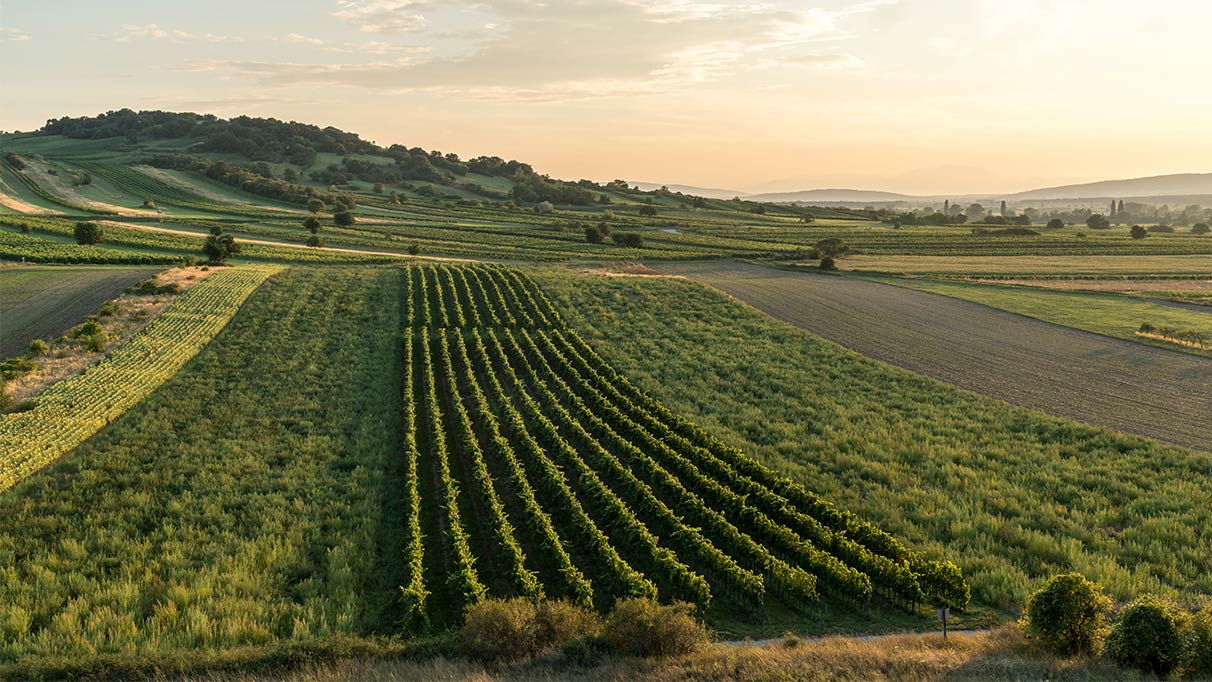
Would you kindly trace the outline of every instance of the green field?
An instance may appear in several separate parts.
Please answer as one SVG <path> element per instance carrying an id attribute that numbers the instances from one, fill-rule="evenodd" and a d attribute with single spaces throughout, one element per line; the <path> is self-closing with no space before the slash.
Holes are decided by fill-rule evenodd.
<path id="1" fill-rule="evenodd" d="M 1068 256 L 1003 256 L 990 254 L 977 256 L 949 256 L 929 255 L 907 256 L 876 256 L 860 255 L 848 256 L 840 262 L 840 269 L 864 272 L 922 275 L 1044 277 L 1069 278 L 1207 278 L 1212 276 L 1212 266 L 1207 255 L 1157 255 L 1133 256 L 1094 254 L 1079 258 Z"/>
<path id="2" fill-rule="evenodd" d="M 1212 496 L 1212 463 L 1207 456 L 1064 421 L 977 396 L 868 359 L 782 323 L 701 286 L 683 280 L 559 275 L 536 277 L 566 317 L 611 362 L 644 389 L 721 438 L 838 503 L 880 523 L 909 544 L 960 564 L 973 589 L 973 601 L 1009 608 L 1022 603 L 1037 579 L 1073 569 L 1101 582 L 1119 599 L 1146 590 L 1181 596 L 1212 592 L 1204 559 L 1211 550 L 1212 510 L 1202 502 Z"/>
<path id="3" fill-rule="evenodd" d="M 24 352 L 32 340 L 53 338 L 82 321 L 85 316 L 96 312 L 103 302 L 120 294 L 124 288 L 155 273 L 157 268 L 110 266 L 31 266 L 0 266 L 0 339 L 0 357 L 7 358 Z"/>

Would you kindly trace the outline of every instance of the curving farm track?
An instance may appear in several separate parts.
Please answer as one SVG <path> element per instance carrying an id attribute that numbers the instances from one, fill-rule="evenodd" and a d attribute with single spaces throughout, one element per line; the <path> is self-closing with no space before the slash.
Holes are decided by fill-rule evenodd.
<path id="1" fill-rule="evenodd" d="M 728 293 L 766 313 L 841 344 L 860 353 L 989 396 L 1048 413 L 1212 453 L 1212 359 L 1142 345 L 1067 328 L 945 296 L 844 277 L 785 271 L 747 263 L 719 262 L 660 265 L 662 271 L 685 276 Z"/>

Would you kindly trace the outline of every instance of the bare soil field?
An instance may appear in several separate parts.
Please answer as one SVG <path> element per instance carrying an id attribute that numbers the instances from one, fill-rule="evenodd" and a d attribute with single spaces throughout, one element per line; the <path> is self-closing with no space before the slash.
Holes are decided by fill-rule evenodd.
<path id="1" fill-rule="evenodd" d="M 9 357 L 23 353 L 33 339 L 52 339 L 82 321 L 85 316 L 96 313 L 103 302 L 120 295 L 126 287 L 157 272 L 160 267 L 94 266 L 14 266 L 0 268 L 0 357 Z"/>
<path id="2" fill-rule="evenodd" d="M 764 312 L 872 357 L 979 393 L 1052 414 L 1212 453 L 1212 360 L 1062 327 L 949 297 L 845 277 L 786 271 L 738 262 L 661 264 L 662 271 L 684 275 L 730 294 Z"/>

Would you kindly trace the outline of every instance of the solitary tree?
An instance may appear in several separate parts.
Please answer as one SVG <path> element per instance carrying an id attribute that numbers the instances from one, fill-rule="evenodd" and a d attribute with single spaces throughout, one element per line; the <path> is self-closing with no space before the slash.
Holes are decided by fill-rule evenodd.
<path id="1" fill-rule="evenodd" d="M 103 238 L 103 230 L 98 224 L 90 222 L 77 222 L 74 228 L 74 236 L 77 243 L 81 245 L 94 245 L 101 242 Z"/>
<path id="2" fill-rule="evenodd" d="M 1093 653 L 1104 633 L 1106 616 L 1111 604 L 1110 599 L 1103 594 L 1100 587 L 1078 573 L 1055 576 L 1029 598 L 1023 623 L 1027 635 L 1041 643 L 1055 653 L 1064 656 Z"/>
<path id="3" fill-rule="evenodd" d="M 1208 234 L 1211 230 L 1208 223 L 1202 222 L 1196 224 L 1192 227 L 1191 232 L 1193 234 Z"/>
<path id="4" fill-rule="evenodd" d="M 240 246 L 232 235 L 223 233 L 222 228 L 218 226 L 213 226 L 203 248 L 204 252 L 212 263 L 221 264 L 230 256 L 240 253 Z"/>
<path id="5" fill-rule="evenodd" d="M 313 234 L 306 240 L 306 246 L 311 247 L 318 247 L 322 245 L 322 240 L 317 234 Z"/>
<path id="6" fill-rule="evenodd" d="M 1144 227 L 1140 225 L 1133 225 L 1130 229 L 1131 237 L 1134 239 L 1141 239 L 1145 238 L 1148 234 L 1148 230 Z"/>
<path id="7" fill-rule="evenodd" d="M 593 226 L 588 226 L 584 228 L 584 233 L 586 242 L 592 244 L 602 244 L 605 240 L 605 235 L 597 228 Z"/>
<path id="8" fill-rule="evenodd" d="M 1065 224 L 1064 221 L 1058 218 L 1053 218 L 1047 222 L 1047 227 L 1051 229 L 1058 229 L 1063 228 Z"/>
<path id="9" fill-rule="evenodd" d="M 333 217 L 335 224 L 339 226 L 348 226 L 353 225 L 356 221 L 354 215 L 347 210 L 342 210 L 335 213 Z"/>
<path id="10" fill-rule="evenodd" d="M 819 255 L 823 258 L 827 257 L 835 259 L 840 257 L 850 249 L 840 238 L 828 238 L 823 240 L 818 241 L 814 246 Z"/>
<path id="11" fill-rule="evenodd" d="M 1093 214 L 1087 218 L 1086 223 L 1090 229 L 1107 229 L 1111 227 L 1111 224 L 1108 218 L 1101 214 Z"/>
<path id="12" fill-rule="evenodd" d="M 307 208 L 312 214 L 317 214 L 325 208 L 325 203 L 321 199 L 312 197 L 314 198 L 309 199 L 307 203 Z"/>
<path id="13" fill-rule="evenodd" d="M 315 216 L 311 216 L 303 221 L 303 227 L 314 235 L 317 234 L 321 226 L 320 221 Z"/>

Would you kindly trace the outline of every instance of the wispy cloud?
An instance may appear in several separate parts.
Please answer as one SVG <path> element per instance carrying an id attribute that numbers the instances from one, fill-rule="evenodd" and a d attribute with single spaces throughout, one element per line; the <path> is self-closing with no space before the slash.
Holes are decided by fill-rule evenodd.
<path id="1" fill-rule="evenodd" d="M 22 42 L 32 40 L 32 36 L 23 30 L 15 27 L 0 26 L 0 42 Z"/>
<path id="2" fill-rule="evenodd" d="M 113 42 L 128 43 L 137 40 L 164 40 L 177 42 L 192 41 L 201 41 L 213 43 L 242 42 L 243 38 L 217 35 L 209 33 L 197 34 L 178 29 L 167 29 L 153 23 L 140 25 L 128 24 L 123 25 L 120 30 L 110 35 Z"/>
<path id="3" fill-rule="evenodd" d="M 333 12 L 333 16 L 366 32 L 375 33 L 390 33 L 419 31 L 427 26 L 427 19 L 418 11 L 431 4 L 426 0 L 338 0 L 339 9 Z"/>
<path id="4" fill-rule="evenodd" d="M 426 47 L 382 41 L 339 43 L 294 33 L 284 39 L 335 53 L 364 54 L 375 58 L 359 63 L 281 63 L 269 61 L 212 60 L 192 64 L 190 68 L 232 72 L 268 86 L 322 85 L 345 86 L 391 92 L 421 91 L 464 97 L 516 98 L 522 100 L 599 97 L 638 93 L 663 93 L 723 79 L 747 71 L 781 66 L 835 68 L 862 66 L 862 60 L 847 54 L 823 54 L 806 47 L 813 43 L 850 37 L 840 25 L 843 17 L 870 10 L 884 2 L 866 2 L 838 11 L 786 8 L 768 3 L 717 3 L 686 0 L 600 0 L 577 2 L 536 2 L 528 0 L 451 0 L 440 7 L 428 0 L 338 0 L 334 16 L 368 33 L 410 33 L 417 41 L 458 39 L 465 51 L 457 56 L 434 56 Z M 473 30 L 431 24 L 424 13 L 455 8 L 487 16 Z"/>

